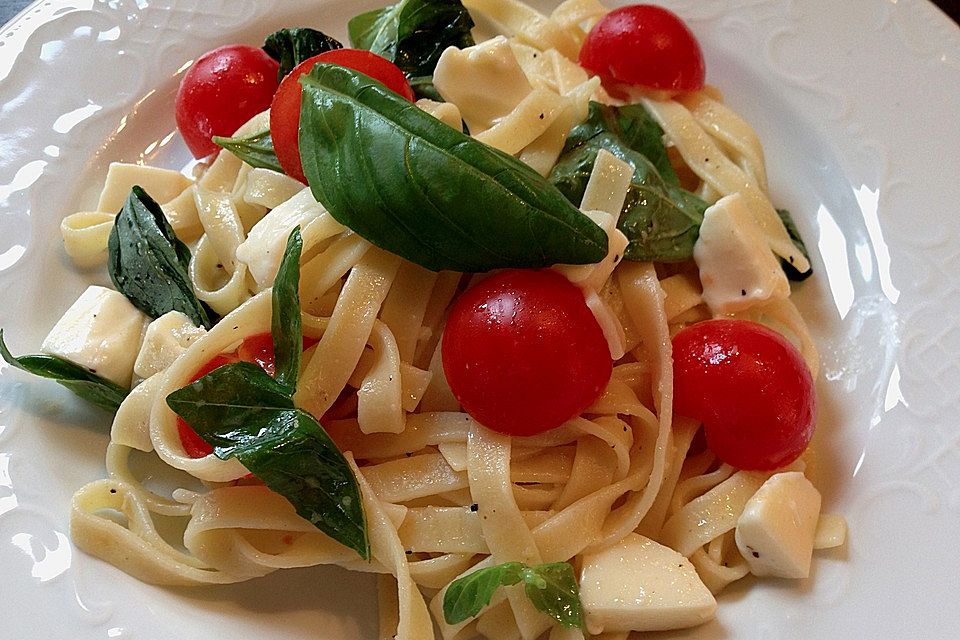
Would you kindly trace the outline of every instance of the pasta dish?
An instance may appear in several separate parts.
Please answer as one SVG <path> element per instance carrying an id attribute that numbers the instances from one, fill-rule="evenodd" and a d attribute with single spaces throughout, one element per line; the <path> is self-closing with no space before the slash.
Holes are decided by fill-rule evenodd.
<path id="1" fill-rule="evenodd" d="M 709 84 L 697 41 L 678 17 L 654 5 L 631 5 L 611 11 L 595 0 L 566 0 L 546 15 L 516 0 L 402 0 L 349 21 L 349 47 L 308 26 L 277 31 L 259 48 L 231 44 L 204 55 L 185 73 L 175 107 L 179 130 L 199 161 L 191 171 L 112 163 L 96 209 L 69 215 L 61 226 L 66 251 L 79 265 L 105 267 L 115 288 L 89 287 L 54 326 L 37 355 L 14 356 L 0 338 L 2 357 L 16 367 L 57 381 L 114 415 L 106 457 L 108 477 L 79 488 L 72 501 L 71 534 L 75 545 L 145 582 L 178 587 L 236 583 L 286 568 L 331 564 L 377 575 L 381 638 L 612 640 L 637 632 L 693 627 L 714 618 L 717 592 L 745 576 L 807 578 L 815 550 L 844 544 L 844 519 L 821 512 L 821 495 L 803 473 L 816 418 L 817 349 L 791 295 L 791 283 L 812 275 L 809 257 L 789 212 L 775 208 L 758 135 Z M 481 19 L 501 32 L 476 43 L 472 27 Z M 166 477 L 143 474 L 144 456 L 163 461 Z"/>

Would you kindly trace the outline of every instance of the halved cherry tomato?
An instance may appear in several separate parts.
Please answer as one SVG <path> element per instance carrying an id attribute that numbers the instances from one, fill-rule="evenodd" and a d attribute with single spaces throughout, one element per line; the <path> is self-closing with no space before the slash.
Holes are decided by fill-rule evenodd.
<path id="1" fill-rule="evenodd" d="M 356 70 L 369 76 L 410 101 L 414 101 L 414 94 L 403 72 L 395 65 L 384 58 L 366 50 L 348 49 L 338 49 L 325 52 L 300 63 L 281 82 L 271 105 L 270 127 L 276 155 L 285 173 L 305 183 L 299 152 L 299 126 L 302 88 L 299 82 L 300 76 L 310 72 L 317 63 L 335 64 Z"/>
<path id="2" fill-rule="evenodd" d="M 261 49 L 242 45 L 228 45 L 211 51 L 198 58 L 183 76 L 176 98 L 176 120 L 178 128 L 192 154 L 198 159 L 218 151 L 219 147 L 210 139 L 214 136 L 230 136 L 249 119 L 268 108 L 278 87 L 278 63 Z"/>
<path id="3" fill-rule="evenodd" d="M 581 413 L 599 397 L 610 378 L 612 365 L 607 343 L 600 327 L 586 303 L 580 290 L 557 272 L 514 269 L 497 273 L 464 292 L 452 307 L 443 336 L 442 361 L 447 380 L 453 393 L 466 411 L 484 426 L 508 435 L 533 435 L 558 426 Z"/>
<path id="4" fill-rule="evenodd" d="M 580 53 L 579 62 L 587 70 L 599 76 L 607 90 L 616 95 L 622 94 L 623 84 L 671 93 L 694 91 L 704 88 L 705 69 L 702 51 L 695 37 L 686 25 L 676 14 L 660 6 L 639 4 L 615 9 L 602 18 L 589 33 Z"/>
<path id="5" fill-rule="evenodd" d="M 257 365 L 271 376 L 275 374 L 275 365 L 274 346 L 271 333 L 262 333 L 245 338 L 235 353 L 216 355 L 198 370 L 191 379 L 192 383 L 223 365 L 239 362 L 249 362 Z M 201 458 L 213 452 L 213 448 L 196 433 L 182 418 L 177 416 L 177 424 L 180 440 L 186 454 L 193 458 Z M 303 341 L 303 350 L 308 349 L 317 343 L 318 339 L 304 336 Z"/>
<path id="6" fill-rule="evenodd" d="M 772 470 L 790 463 L 802 454 L 812 438 L 816 413 L 816 397 L 811 373 L 797 349 L 781 335 L 759 324 L 741 320 L 722 319 L 695 324 L 680 331 L 673 339 L 674 376 L 674 412 L 702 421 L 708 447 L 723 461 L 739 469 L 754 470 Z"/>

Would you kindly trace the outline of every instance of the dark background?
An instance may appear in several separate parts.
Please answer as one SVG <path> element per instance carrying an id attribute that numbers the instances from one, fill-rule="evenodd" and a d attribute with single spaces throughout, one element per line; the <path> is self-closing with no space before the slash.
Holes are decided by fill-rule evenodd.
<path id="1" fill-rule="evenodd" d="M 15 16 L 21 10 L 29 4 L 30 0 L 0 0 L 0 24 L 5 24 Z M 960 23 L 960 0 L 934 0 L 935 3 L 956 22 Z M 386 0 L 384 4 L 388 4 L 390 0 Z"/>

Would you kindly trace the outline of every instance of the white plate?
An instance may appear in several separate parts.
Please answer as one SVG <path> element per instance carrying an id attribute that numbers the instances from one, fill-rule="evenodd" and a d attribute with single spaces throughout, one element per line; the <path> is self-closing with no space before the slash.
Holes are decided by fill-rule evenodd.
<path id="1" fill-rule="evenodd" d="M 818 336 L 823 362 L 817 472 L 828 510 L 845 515 L 851 525 L 845 550 L 817 555 L 813 577 L 801 582 L 742 582 L 722 594 L 717 621 L 701 629 L 669 637 L 726 638 L 949 638 L 960 630 L 960 534 L 960 276 L 960 178 L 960 30 L 928 3 L 917 0 L 803 0 L 670 1 L 669 5 L 688 20 L 705 48 L 709 78 L 757 128 L 767 148 L 772 191 L 779 205 L 791 208 L 815 257 L 816 276 L 797 288 L 800 304 Z M 188 155 L 174 132 L 172 102 L 184 64 L 209 48 L 229 42 L 257 42 L 277 27 L 310 23 L 343 37 L 347 18 L 374 3 L 343 0 L 78 0 L 36 3 L 0 33 L 0 324 L 14 353 L 34 352 L 52 323 L 90 280 L 105 281 L 102 272 L 77 273 L 63 254 L 57 223 L 65 215 L 92 203 L 110 161 L 122 160 L 182 167 Z M 375 597 L 370 579 L 327 568 L 282 572 L 242 585 L 189 591 L 148 586 L 74 549 L 66 536 L 69 498 L 84 483 L 102 476 L 107 416 L 84 407 L 62 388 L 3 367 L 0 371 L 0 635 L 6 638 L 313 638 L 375 638 Z"/>

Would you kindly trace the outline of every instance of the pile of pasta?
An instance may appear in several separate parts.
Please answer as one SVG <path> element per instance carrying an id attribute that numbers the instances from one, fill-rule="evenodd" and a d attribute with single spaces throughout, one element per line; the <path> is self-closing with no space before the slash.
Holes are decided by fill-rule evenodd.
<path id="1" fill-rule="evenodd" d="M 433 638 L 436 623 L 444 639 L 538 637 L 549 631 L 552 640 L 590 637 L 586 630 L 555 627 L 515 589 L 502 589 L 477 617 L 452 626 L 441 615 L 444 587 L 468 571 L 508 561 L 574 563 L 637 532 L 686 555 L 714 594 L 750 571 L 732 538 L 739 512 L 771 473 L 736 471 L 706 450 L 690 452 L 699 424 L 672 415 L 671 337 L 684 326 L 711 318 L 693 262 L 669 265 L 612 260 L 579 273 L 615 358 L 611 380 L 596 404 L 559 428 L 533 437 L 513 438 L 488 431 L 463 412 L 444 380 L 439 348 L 446 312 L 458 292 L 481 276 L 429 271 L 377 248 L 337 222 L 300 182 L 266 169 L 253 168 L 225 151 L 193 181 L 172 170 L 113 164 L 97 211 L 74 214 L 62 223 L 67 252 L 81 263 L 102 261 L 113 217 L 132 184 L 140 184 L 159 201 L 178 236 L 193 248 L 190 274 L 197 296 L 224 318 L 210 330 L 195 329 L 176 354 L 158 353 L 137 359 L 138 383 L 116 414 L 107 455 L 108 476 L 77 491 L 71 521 L 74 543 L 142 580 L 163 585 L 223 584 L 247 580 L 284 568 L 331 564 L 379 575 L 381 638 Z M 265 488 L 235 459 L 192 458 L 183 450 L 174 414 L 163 401 L 217 354 L 233 351 L 244 338 L 271 330 L 271 288 L 289 231 L 298 225 L 303 235 L 301 290 L 304 334 L 319 341 L 305 352 L 296 403 L 318 417 L 345 454 L 359 481 L 374 559 L 367 563 L 298 516 L 287 500 Z M 479 46 L 508 48 L 521 75 L 473 76 L 459 85 L 438 75 L 438 88 L 451 98 L 444 104 L 420 104 L 459 128 L 462 117 L 473 135 L 546 173 L 556 160 L 570 129 L 585 118 L 588 99 L 612 101 L 573 61 L 587 28 L 606 11 L 594 1 L 569 0 L 548 17 L 512 0 L 468 0 L 467 7 L 499 24 L 506 36 Z M 750 127 L 709 90 L 675 100 L 642 99 L 662 127 L 672 154 L 698 182 L 698 193 L 708 201 L 739 192 L 763 215 L 776 215 L 768 197 L 762 149 Z M 819 363 L 815 346 L 800 314 L 788 298 L 755 305 L 737 315 L 774 327 L 798 345 L 815 377 Z M 614 161 L 597 168 L 583 208 L 612 233 L 626 187 Z M 138 462 L 144 454 L 158 456 L 171 472 L 164 488 L 143 479 Z M 495 118 L 471 105 L 472 96 L 486 93 L 515 102 Z M 183 519 L 183 539 L 168 540 L 155 523 L 158 518 Z M 822 519 L 829 530 L 820 536 L 822 547 L 839 543 L 838 523 Z M 238 136 L 268 128 L 265 113 L 244 126 Z M 471 71 L 465 53 L 451 78 Z M 771 247 L 784 239 L 771 230 Z M 803 458 L 790 468 L 803 471 Z"/>

